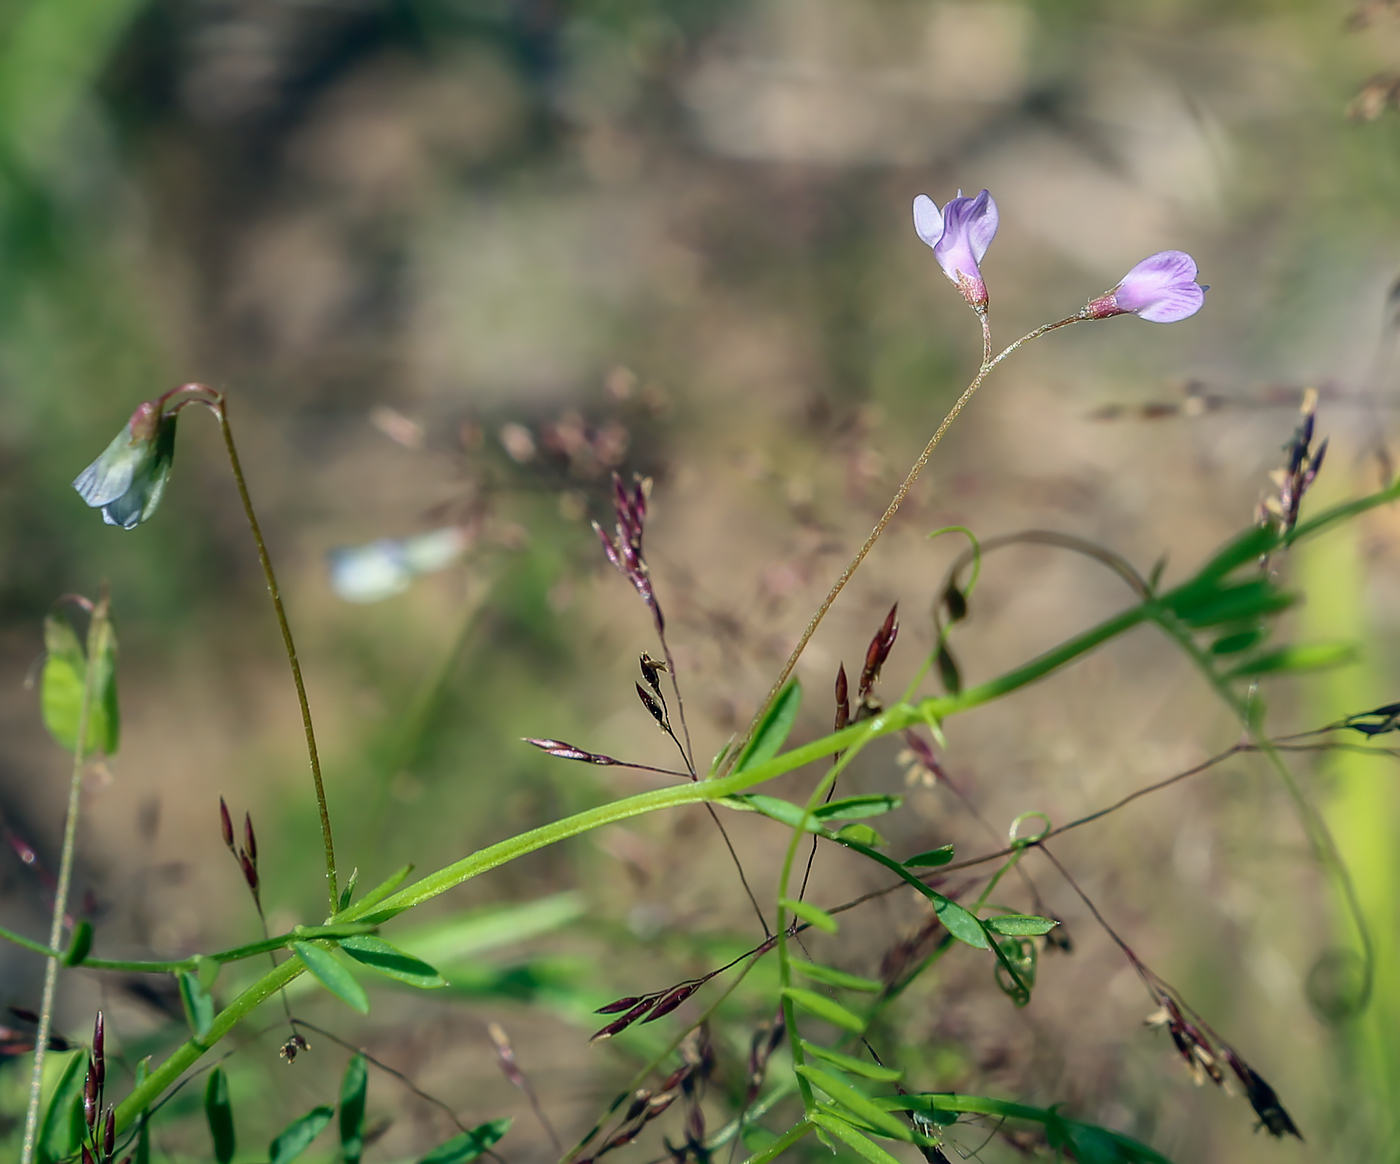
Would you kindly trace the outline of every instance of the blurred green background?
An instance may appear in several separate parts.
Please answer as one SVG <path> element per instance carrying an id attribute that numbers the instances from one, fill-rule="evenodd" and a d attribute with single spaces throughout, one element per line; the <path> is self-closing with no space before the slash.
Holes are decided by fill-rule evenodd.
<path id="1" fill-rule="evenodd" d="M 1317 492 L 1335 500 L 1376 486 L 1395 405 L 1387 294 L 1400 266 L 1400 125 L 1388 79 L 1400 66 L 1398 6 L 1291 0 L 9 0 L 0 13 L 0 814 L 3 924 L 37 935 L 47 928 L 43 869 L 56 869 L 67 761 L 42 732 L 32 677 L 45 612 L 60 595 L 109 587 L 122 645 L 123 749 L 88 780 L 76 886 L 103 956 L 174 956 L 253 939 L 258 923 L 218 838 L 217 797 L 257 821 L 272 926 L 321 920 L 320 852 L 293 691 L 213 422 L 185 413 L 171 490 L 157 518 L 130 534 L 103 526 L 68 487 L 141 401 L 190 379 L 223 389 L 307 668 L 343 865 L 371 884 L 407 860 L 426 871 L 516 831 L 654 784 L 654 778 L 550 760 L 517 741 L 534 734 L 652 763 L 674 762 L 630 688 L 650 622 L 587 526 L 608 518 L 611 469 L 654 477 L 648 544 L 702 762 L 745 724 L 807 617 L 977 363 L 976 323 L 910 228 L 911 197 L 993 190 L 1002 229 L 984 265 L 1000 342 L 1073 311 L 1154 250 L 1189 249 L 1211 290 L 1200 316 L 1167 328 L 1125 318 L 1054 334 L 1008 363 L 983 390 L 804 659 L 804 734 L 825 730 L 836 663 L 855 667 L 889 603 L 900 601 L 904 627 L 885 679 L 893 697 L 927 650 L 935 582 L 959 547 L 923 534 L 956 522 L 989 536 L 1034 526 L 1079 534 L 1176 577 L 1251 518 L 1310 384 L 1333 448 Z M 1400 1160 L 1393 1119 L 1400 1084 L 1395 775 L 1382 760 L 1299 762 L 1351 861 L 1382 955 L 1374 1007 L 1340 1026 L 1313 1014 L 1305 986 L 1316 959 L 1345 938 L 1281 791 L 1261 767 L 1242 760 L 1065 840 L 1058 853 L 1134 947 L 1274 1084 L 1309 1144 L 1256 1136 L 1247 1104 L 1190 1084 L 1131 970 L 1050 868 L 1031 869 L 1077 950 L 1044 960 L 1032 1007 L 1015 1013 L 980 962 L 957 956 L 909 993 L 882 1035 L 921 1085 L 1057 1104 L 1143 1138 L 1178 1162 Z M 502 1022 L 566 1142 L 581 1134 L 664 1034 L 659 1026 L 589 1049 L 590 1007 L 704 971 L 761 936 L 712 825 L 698 809 L 588 836 L 472 881 L 394 931 L 454 983 L 431 997 L 380 990 L 368 1021 L 308 991 L 296 1009 L 402 1070 L 470 1123 L 517 1114 L 501 1152 L 515 1164 L 553 1154 L 494 1061 L 484 1022 Z M 1230 745 L 1238 730 L 1174 651 L 1142 631 L 1042 686 L 950 724 L 946 764 L 997 833 L 1027 808 L 1066 821 Z M 1270 689 L 1273 729 L 1298 730 L 1396 698 L 1400 523 L 1378 512 L 1286 565 L 1311 594 L 1292 630 L 1362 642 L 1360 666 Z M 1042 548 L 992 558 L 958 652 L 969 678 L 993 674 L 1120 606 L 1117 581 Z M 229 1042 L 233 1097 L 247 1159 L 290 1119 L 334 1094 L 345 1053 L 323 1038 L 290 1069 L 275 1059 L 283 1035 L 272 1012 Z M 378 604 L 343 603 L 327 582 L 327 550 L 451 525 L 466 531 L 464 560 Z M 169 996 L 73 972 L 58 1026 L 80 1039 L 101 1005 L 127 1068 L 178 1037 Z M 453 1130 L 440 1111 L 376 1073 L 371 1122 L 391 1121 L 366 1160 L 409 1159 Z M 894 895 L 853 914 L 826 955 L 860 974 L 923 918 L 919 903 Z M 993 843 L 946 789 L 916 787 L 889 835 L 898 846 Z M 742 1079 L 748 1036 L 773 1010 L 766 970 L 722 1011 L 712 1127 Z M 198 1084 L 156 1123 L 156 1160 L 206 1159 Z M 745 817 L 727 823 L 762 900 L 776 878 L 774 830 Z M 812 898 L 830 905 L 884 882 L 866 867 L 823 855 Z M 42 966 L 21 951 L 0 948 L 1 1002 L 36 1007 Z M 900 790 L 906 779 L 893 745 L 862 758 L 850 790 Z M 14 1143 L 28 1061 L 0 1066 L 0 1134 Z M 986 1161 L 1020 1158 L 988 1125 L 956 1137 Z M 659 1156 L 656 1139 L 616 1155 Z"/>

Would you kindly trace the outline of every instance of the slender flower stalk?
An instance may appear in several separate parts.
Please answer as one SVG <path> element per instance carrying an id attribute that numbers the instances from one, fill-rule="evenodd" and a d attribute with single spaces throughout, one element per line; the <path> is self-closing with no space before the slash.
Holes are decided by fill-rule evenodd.
<path id="1" fill-rule="evenodd" d="M 74 487 L 90 506 L 101 509 L 106 523 L 130 529 L 152 517 L 167 484 L 174 448 L 175 422 L 180 412 L 191 405 L 204 404 L 218 420 L 234 480 L 253 536 L 297 692 L 319 814 L 324 849 L 330 915 L 338 910 L 338 890 L 334 847 L 313 723 L 296 649 L 268 551 L 249 493 L 227 416 L 227 401 L 223 394 L 201 383 L 187 383 L 139 406 L 120 435 L 74 482 Z"/>
<path id="2" fill-rule="evenodd" d="M 985 359 L 972 381 L 945 416 L 902 482 L 882 515 L 856 554 L 839 576 L 806 627 L 765 699 L 750 723 L 740 744 L 729 752 L 730 757 L 737 757 L 789 679 L 800 657 L 828 611 L 896 514 L 944 436 L 990 373 L 1006 358 L 1025 344 L 1050 331 L 1081 321 L 1082 316 L 1076 315 L 1041 326 L 1012 343 L 994 358 Z M 991 338 L 984 322 L 984 336 Z"/>
<path id="3" fill-rule="evenodd" d="M 329 914 L 334 915 L 339 907 L 336 863 L 331 825 L 311 712 L 294 641 L 266 544 L 249 494 L 227 415 L 227 403 L 222 394 L 199 385 L 186 385 L 185 389 L 196 389 L 209 393 L 213 399 L 205 402 L 217 418 L 237 488 L 254 541 L 291 670 L 303 723 L 306 745 L 318 808 L 325 858 Z"/>
<path id="4" fill-rule="evenodd" d="M 86 664 L 76 732 L 67 811 L 49 940 L 50 955 L 47 961 L 22 1147 L 21 1164 L 31 1164 L 36 1146 L 44 1057 L 49 1042 L 60 958 L 56 952 L 62 948 L 64 925 L 75 853 L 76 834 L 80 810 L 82 779 L 87 753 L 88 726 L 95 700 L 95 680 L 99 661 L 106 651 L 111 632 L 108 601 L 105 595 L 94 605 L 88 630 Z"/>

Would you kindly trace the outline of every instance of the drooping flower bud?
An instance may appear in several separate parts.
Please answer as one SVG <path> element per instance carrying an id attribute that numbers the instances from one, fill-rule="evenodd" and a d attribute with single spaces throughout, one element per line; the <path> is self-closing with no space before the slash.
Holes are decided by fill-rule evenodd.
<path id="1" fill-rule="evenodd" d="M 1163 251 L 1146 258 L 1133 267 L 1115 288 L 1090 302 L 1080 313 L 1083 319 L 1099 319 L 1130 313 L 1150 322 L 1167 323 L 1179 321 L 1196 313 L 1203 306 L 1205 287 L 1196 282 L 1197 265 L 1190 255 L 1180 251 Z"/>
<path id="2" fill-rule="evenodd" d="M 935 256 L 945 274 L 975 310 L 985 313 L 989 300 L 979 265 L 998 229 L 999 217 L 996 203 L 986 189 L 971 199 L 960 193 L 941 211 L 927 195 L 919 194 L 913 202 L 914 223 L 919 237 L 934 250 Z"/>
<path id="3" fill-rule="evenodd" d="M 73 482 L 73 487 L 90 507 L 101 509 L 104 522 L 129 530 L 147 520 L 155 513 L 169 479 L 174 451 L 176 418 L 174 413 L 164 414 L 159 401 L 147 401 L 138 407 L 123 430 L 108 446 Z"/>

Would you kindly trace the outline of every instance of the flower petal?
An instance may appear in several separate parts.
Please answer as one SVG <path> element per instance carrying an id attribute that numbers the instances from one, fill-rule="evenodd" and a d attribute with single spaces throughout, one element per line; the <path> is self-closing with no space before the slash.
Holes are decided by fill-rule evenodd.
<path id="1" fill-rule="evenodd" d="M 97 508 L 107 505 L 127 492 L 138 468 L 148 455 L 146 448 L 139 444 L 133 446 L 128 426 L 112 440 L 102 454 L 81 472 L 71 485 L 90 507 Z"/>
<path id="2" fill-rule="evenodd" d="M 997 205 L 987 189 L 983 189 L 979 195 L 973 200 L 969 210 L 968 238 L 974 254 L 979 263 L 985 255 L 999 227 L 999 214 Z"/>
<path id="3" fill-rule="evenodd" d="M 920 194 L 915 197 L 913 204 L 913 214 L 916 233 L 930 247 L 935 246 L 943 236 L 944 230 L 943 216 L 931 198 L 924 194 Z"/>
<path id="4" fill-rule="evenodd" d="M 1199 311 L 1204 302 L 1204 289 L 1194 283 L 1175 288 L 1159 297 L 1157 301 L 1137 312 L 1139 318 L 1152 322 L 1163 323 L 1175 322 L 1189 317 Z"/>
<path id="5" fill-rule="evenodd" d="M 1174 322 L 1188 317 L 1198 311 L 1204 302 L 1204 290 L 1196 283 L 1197 265 L 1190 255 L 1180 251 L 1164 251 L 1148 257 L 1132 268 L 1113 292 L 1113 300 L 1121 310 L 1138 314 L 1140 318 L 1153 322 Z"/>

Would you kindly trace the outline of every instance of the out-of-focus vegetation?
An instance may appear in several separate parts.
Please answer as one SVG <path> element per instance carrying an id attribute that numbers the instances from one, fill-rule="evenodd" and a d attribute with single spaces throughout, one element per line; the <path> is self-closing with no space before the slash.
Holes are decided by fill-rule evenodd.
<path id="1" fill-rule="evenodd" d="M 608 520 L 611 470 L 654 478 L 648 541 L 702 758 L 743 728 L 813 608 L 977 364 L 976 324 L 908 223 L 912 195 L 993 190 L 1003 225 L 984 267 L 1002 342 L 1076 309 L 1151 251 L 1190 250 L 1211 290 L 1201 315 L 1166 329 L 1125 319 L 1051 335 L 988 383 L 802 661 L 805 733 L 825 732 L 837 662 L 852 668 L 893 600 L 904 625 L 884 682 L 900 691 L 932 643 L 935 583 L 960 547 L 924 534 L 957 523 L 986 536 L 1043 527 L 1093 539 L 1172 580 L 1248 521 L 1311 384 L 1332 446 L 1316 504 L 1374 488 L 1396 407 L 1392 284 L 1400 264 L 1400 118 L 1384 85 L 1400 64 L 1400 13 L 1312 0 L 978 0 L 400 0 L 15 0 L 0 12 L 0 809 L 4 925 L 36 935 L 47 929 L 46 872 L 56 867 L 68 762 L 44 736 L 31 675 L 51 603 L 107 584 L 122 644 L 123 750 L 87 786 L 76 888 L 103 955 L 169 957 L 258 937 L 257 919 L 218 840 L 217 797 L 258 820 L 264 901 L 273 931 L 321 921 L 320 852 L 293 691 L 214 425 L 189 413 L 161 515 L 130 534 L 102 526 L 68 486 L 140 402 L 189 379 L 223 390 L 302 650 L 344 865 L 371 885 L 410 859 L 426 871 L 516 831 L 654 784 L 642 774 L 558 762 L 518 742 L 539 735 L 662 765 L 672 756 L 631 691 L 637 653 L 653 648 L 646 613 L 604 561 L 588 519 Z M 885 1023 L 922 1086 L 1054 1104 L 1144 1139 L 1175 1161 L 1390 1160 L 1400 1079 L 1395 773 L 1382 759 L 1327 756 L 1294 761 L 1330 817 L 1378 942 L 1378 991 L 1361 1017 L 1328 1018 L 1328 951 L 1350 938 L 1276 781 L 1246 757 L 1065 839 L 1058 854 L 1122 934 L 1271 1079 L 1309 1143 L 1254 1136 L 1244 1104 L 1190 1084 L 1128 965 L 1049 866 L 1032 871 L 1076 949 L 1042 958 L 1033 1005 L 1016 1012 L 980 965 L 948 964 L 908 992 Z M 296 1010 L 395 1066 L 470 1124 L 516 1115 L 500 1151 L 514 1163 L 556 1155 L 499 1067 L 484 1023 L 500 1022 L 565 1141 L 579 1138 L 667 1034 L 663 1022 L 590 1048 L 594 1006 L 709 970 L 763 937 L 723 847 L 698 807 L 591 834 L 479 878 L 404 923 L 394 939 L 442 969 L 451 987 L 428 997 L 382 990 L 363 1020 L 323 993 L 293 994 Z M 1140 633 L 1045 685 L 951 723 L 943 764 L 994 833 L 1031 808 L 1062 823 L 1229 746 L 1239 731 L 1170 646 Z M 1296 636 L 1360 641 L 1355 667 L 1266 687 L 1274 730 L 1303 730 L 1396 698 L 1400 525 L 1382 509 L 1287 563 L 1312 600 L 1291 618 Z M 1016 548 L 989 559 L 958 657 L 971 678 L 990 676 L 1123 605 L 1116 581 L 1048 549 Z M 314 1104 L 334 1101 L 345 1054 L 325 1037 L 287 1068 L 273 1014 L 225 1044 L 241 1142 L 260 1145 Z M 466 557 L 379 604 L 342 603 L 327 583 L 327 550 L 452 525 L 467 531 Z M 178 998 L 76 971 L 66 976 L 58 1029 L 78 1040 L 102 1005 L 126 1081 L 140 1056 L 165 1053 L 184 1029 Z M 980 847 L 991 834 L 947 787 L 908 783 L 894 746 L 863 755 L 847 790 L 909 794 L 892 840 Z M 413 1158 L 454 1130 L 440 1110 L 387 1076 L 371 1077 L 372 1161 Z M 850 913 L 822 955 L 867 975 L 924 908 L 896 895 Z M 771 1016 L 774 970 L 762 965 L 720 1010 L 718 1092 L 741 1094 L 748 1035 Z M 154 1159 L 208 1159 L 199 1080 L 161 1110 Z M 725 817 L 750 881 L 769 898 L 779 862 L 764 821 Z M 822 851 L 811 898 L 832 904 L 884 883 L 864 864 Z M 36 1007 L 41 960 L 0 946 L 4 1003 Z M 0 1065 L 0 1134 L 17 1139 L 27 1060 Z M 956 1137 L 987 1160 L 1017 1158 L 991 1120 Z"/>

